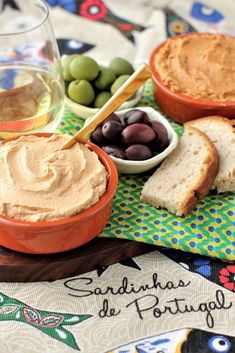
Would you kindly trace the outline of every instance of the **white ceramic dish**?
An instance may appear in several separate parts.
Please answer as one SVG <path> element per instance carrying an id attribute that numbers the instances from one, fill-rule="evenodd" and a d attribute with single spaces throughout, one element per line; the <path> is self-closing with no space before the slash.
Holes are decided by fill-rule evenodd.
<path id="1" fill-rule="evenodd" d="M 176 147 L 178 143 L 178 137 L 175 131 L 170 124 L 167 119 L 154 109 L 150 107 L 136 107 L 136 109 L 142 110 L 146 112 L 151 120 L 156 120 L 163 124 L 167 130 L 169 139 L 169 145 L 164 151 L 153 157 L 149 159 L 141 161 L 124 160 L 111 156 L 110 157 L 115 163 L 117 168 L 120 173 L 129 174 L 136 174 L 144 172 L 149 170 L 155 167 L 167 157 Z M 133 108 L 116 112 L 122 122 L 124 121 L 124 117 L 125 113 Z M 89 118 L 85 123 L 85 126 L 89 122 Z"/>
<path id="2" fill-rule="evenodd" d="M 76 103 L 70 99 L 65 95 L 65 104 L 74 114 L 83 119 L 87 119 L 87 118 L 91 117 L 98 112 L 99 109 L 95 108 L 86 107 L 86 106 Z M 120 106 L 118 110 L 121 110 L 133 107 L 138 103 L 141 98 L 143 94 L 144 87 L 142 85 L 142 87 L 138 89 L 134 98 L 125 102 Z"/>
<path id="3" fill-rule="evenodd" d="M 87 119 L 87 118 L 91 117 L 98 112 L 99 109 L 95 108 L 88 107 L 77 103 L 72 100 L 65 94 L 65 104 L 74 114 L 83 119 Z M 144 85 L 137 90 L 135 95 L 134 98 L 123 103 L 118 109 L 118 110 L 122 110 L 134 107 L 140 100 L 142 98 L 144 90 Z M 65 58 L 69 55 L 64 55 L 60 58 Z M 107 66 L 107 63 L 103 62 L 102 65 Z"/>

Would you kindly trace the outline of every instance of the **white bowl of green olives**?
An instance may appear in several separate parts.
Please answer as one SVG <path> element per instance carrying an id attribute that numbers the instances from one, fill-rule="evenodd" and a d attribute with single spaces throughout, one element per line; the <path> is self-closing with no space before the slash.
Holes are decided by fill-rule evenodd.
<path id="1" fill-rule="evenodd" d="M 133 174 L 145 172 L 155 167 L 161 162 L 176 148 L 178 141 L 178 136 L 166 118 L 154 109 L 150 107 L 138 107 L 138 108 L 122 110 L 112 114 L 101 123 L 92 133 L 90 137 L 91 141 L 103 149 L 112 159 L 115 163 L 120 173 Z M 85 123 L 86 125 L 89 121 L 89 118 Z"/>
<path id="2" fill-rule="evenodd" d="M 116 57 L 111 60 L 107 67 L 100 65 L 91 57 L 84 55 L 75 54 L 68 56 L 62 56 L 62 69 L 66 87 L 65 103 L 73 113 L 82 118 L 85 119 L 94 115 L 111 97 L 130 76 L 134 71 L 133 66 L 126 60 L 124 58 Z M 127 109 L 136 105 L 143 95 L 143 86 L 131 98 L 120 106 L 119 110 Z"/>

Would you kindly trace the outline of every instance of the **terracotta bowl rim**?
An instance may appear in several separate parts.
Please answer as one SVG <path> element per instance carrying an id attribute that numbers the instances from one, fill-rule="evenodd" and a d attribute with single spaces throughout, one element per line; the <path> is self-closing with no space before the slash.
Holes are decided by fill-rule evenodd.
<path id="1" fill-rule="evenodd" d="M 156 54 L 168 41 L 175 40 L 182 38 L 194 36 L 202 36 L 206 35 L 209 36 L 213 36 L 218 35 L 222 37 L 229 37 L 235 39 L 233 36 L 218 33 L 214 33 L 200 32 L 201 33 L 194 32 L 190 32 L 192 33 L 187 33 L 179 35 L 176 35 L 172 37 L 167 39 L 161 43 L 153 49 L 150 55 L 149 63 L 152 74 L 153 81 L 157 85 L 169 96 L 174 99 L 186 104 L 194 106 L 200 106 L 200 108 L 210 109 L 221 108 L 226 108 L 228 109 L 235 108 L 235 101 L 226 101 L 226 102 L 211 100 L 195 99 L 183 94 L 171 91 L 163 82 L 160 77 L 154 65 L 154 59 Z"/>
<path id="2" fill-rule="evenodd" d="M 92 206 L 76 215 L 69 217 L 62 218 L 57 220 L 37 222 L 30 222 L 21 220 L 17 220 L 9 217 L 4 216 L 0 214 L 0 225 L 3 224 L 7 226 L 23 228 L 40 229 L 51 228 L 55 227 L 62 226 L 72 223 L 79 223 L 80 220 L 88 218 L 92 216 L 94 217 L 96 213 L 100 211 L 114 196 L 117 188 L 118 182 L 118 173 L 115 164 L 109 156 L 100 148 L 96 145 L 89 141 L 80 140 L 79 142 L 85 144 L 90 150 L 95 152 L 98 155 L 101 162 L 105 167 L 105 168 L 108 173 L 108 185 L 106 191 L 99 200 Z M 41 133 L 33 133 L 27 135 L 33 135 L 45 137 L 48 137 L 55 134 L 61 134 L 54 132 L 55 133 L 43 132 Z M 6 139 L 1 142 L 0 143 L 5 143 L 9 141 L 16 139 L 24 135 L 20 135 L 15 137 Z"/>

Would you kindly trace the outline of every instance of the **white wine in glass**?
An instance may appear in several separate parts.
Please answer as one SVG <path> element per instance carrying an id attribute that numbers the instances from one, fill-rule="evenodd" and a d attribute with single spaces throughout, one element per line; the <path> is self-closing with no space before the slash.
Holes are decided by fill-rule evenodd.
<path id="1" fill-rule="evenodd" d="M 63 111 L 64 89 L 58 49 L 49 17 L 49 10 L 43 1 L 39 0 L 15 0 L 18 8 L 13 10 L 6 7 L 0 13 L 0 137 L 5 138 L 20 134 L 50 131 L 54 131 L 59 124 Z"/>

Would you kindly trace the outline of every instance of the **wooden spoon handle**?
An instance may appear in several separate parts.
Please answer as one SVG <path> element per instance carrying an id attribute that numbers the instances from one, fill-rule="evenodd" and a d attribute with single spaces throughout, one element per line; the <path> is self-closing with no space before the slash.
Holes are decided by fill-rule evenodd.
<path id="1" fill-rule="evenodd" d="M 87 125 L 78 131 L 78 133 L 71 138 L 61 149 L 67 149 L 73 146 L 77 140 L 85 140 L 89 139 L 90 135 L 100 123 L 104 120 L 120 106 L 124 102 L 148 79 L 152 76 L 148 65 L 142 64 L 129 78 L 105 104 L 93 117 Z"/>

